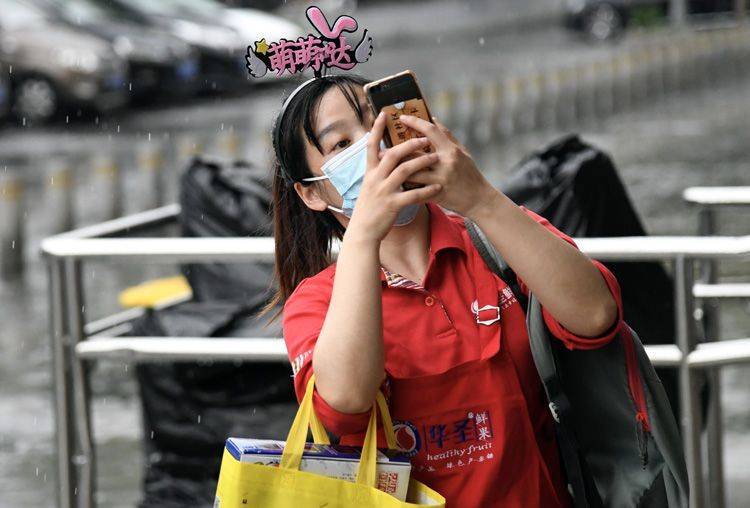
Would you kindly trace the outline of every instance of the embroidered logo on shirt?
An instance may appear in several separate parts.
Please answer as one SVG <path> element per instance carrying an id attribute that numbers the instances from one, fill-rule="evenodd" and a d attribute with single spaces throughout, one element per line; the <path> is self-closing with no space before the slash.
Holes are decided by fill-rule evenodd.
<path id="1" fill-rule="evenodd" d="M 504 310 L 511 306 L 514 302 L 518 302 L 511 288 L 507 286 L 500 291 L 500 301 L 501 301 L 500 305 L 502 310 Z"/>
<path id="2" fill-rule="evenodd" d="M 394 429 L 399 447 L 410 457 L 414 457 L 422 448 L 426 452 L 412 461 L 412 470 L 429 472 L 450 470 L 483 463 L 494 459 L 492 423 L 489 410 L 466 412 L 465 417 L 454 420 L 426 421 L 418 427 L 411 422 L 394 420 Z"/>
<path id="3" fill-rule="evenodd" d="M 313 350 L 311 349 L 301 354 L 296 357 L 291 361 L 292 373 L 293 378 L 300 371 L 305 362 L 312 354 Z"/>
<path id="4" fill-rule="evenodd" d="M 475 317 L 477 324 L 487 325 L 488 326 L 496 322 L 500 321 L 500 307 L 492 305 L 485 305 L 480 308 L 477 300 L 474 300 L 471 305 L 471 310 Z M 482 313 L 480 318 L 480 312 Z"/>

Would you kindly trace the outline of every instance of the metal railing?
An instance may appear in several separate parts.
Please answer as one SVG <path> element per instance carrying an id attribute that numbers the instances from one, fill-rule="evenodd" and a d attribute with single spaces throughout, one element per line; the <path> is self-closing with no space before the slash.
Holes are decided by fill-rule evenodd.
<path id="1" fill-rule="evenodd" d="M 95 468 L 90 397 L 87 375 L 88 362 L 106 358 L 126 359 L 135 362 L 213 360 L 240 360 L 252 362 L 288 361 L 283 340 L 263 338 L 184 338 L 144 337 L 110 338 L 139 313 L 135 309 L 87 323 L 81 277 L 82 264 L 90 260 L 137 263 L 143 260 L 174 263 L 272 261 L 274 244 L 271 238 L 97 238 L 142 230 L 175 219 L 180 207 L 172 205 L 45 239 L 41 248 L 48 265 L 50 300 L 50 333 L 52 341 L 58 476 L 58 504 L 64 508 L 93 506 Z M 676 344 L 647 346 L 646 350 L 655 365 L 678 368 L 679 394 L 683 417 L 681 423 L 691 487 L 691 506 L 698 508 L 706 505 L 701 454 L 701 416 L 697 375 L 702 370 L 715 370 L 723 366 L 750 363 L 750 338 L 717 342 L 718 336 L 707 336 L 712 342 L 699 344 L 695 316 L 697 301 L 743 298 L 748 294 L 748 284 L 696 283 L 695 271 L 703 262 L 750 257 L 750 236 L 732 237 L 664 237 L 582 238 L 575 240 L 583 252 L 601 261 L 668 261 L 674 268 L 676 313 Z M 714 483 L 723 483 L 723 471 L 710 469 L 709 476 Z M 720 437 L 722 432 L 720 419 L 714 426 Z M 711 506 L 722 506 L 712 499 Z"/>
<path id="2" fill-rule="evenodd" d="M 725 495 L 723 477 L 723 435 L 722 428 L 723 412 L 721 402 L 721 381 L 719 369 L 710 367 L 706 372 L 706 378 L 709 394 L 709 401 L 707 417 L 706 452 L 709 471 L 708 497 L 717 506 L 723 507 L 725 503 Z M 683 199 L 698 210 L 698 233 L 703 236 L 713 236 L 717 234 L 717 213 L 724 208 L 750 205 L 750 187 L 692 187 L 684 190 Z M 719 336 L 719 298 L 750 298 L 750 284 L 717 285 L 717 265 L 715 260 L 703 260 L 700 269 L 701 273 L 699 282 L 693 291 L 704 296 L 699 309 L 704 336 L 714 338 Z"/>

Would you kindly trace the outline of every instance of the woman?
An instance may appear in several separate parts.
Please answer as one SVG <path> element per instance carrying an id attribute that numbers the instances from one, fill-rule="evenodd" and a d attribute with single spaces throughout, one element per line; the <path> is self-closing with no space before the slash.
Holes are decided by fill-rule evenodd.
<path id="1" fill-rule="evenodd" d="M 609 342 L 623 321 L 618 283 L 607 269 L 579 252 L 571 240 L 542 218 L 518 206 L 489 184 L 470 156 L 443 125 L 401 116 L 404 124 L 422 135 L 387 150 L 380 146 L 385 117 L 374 118 L 365 101 L 362 78 L 350 75 L 315 78 L 300 86 L 285 103 L 274 130 L 274 146 L 277 159 L 273 184 L 278 293 L 266 310 L 283 302 L 283 331 L 292 364 L 297 395 L 301 398 L 311 373 L 317 374 L 314 408 L 328 430 L 341 437 L 342 444 L 361 444 L 376 391 L 382 389 L 389 402 L 400 447 L 412 457 L 412 475 L 441 493 L 453 507 L 539 507 L 570 506 L 571 501 L 561 472 L 552 419 L 530 352 L 523 311 L 511 290 L 486 267 L 465 230 L 462 215 L 475 221 L 519 277 L 523 292 L 533 291 L 543 305 L 545 319 L 552 333 L 569 348 L 596 348 Z M 337 262 L 332 263 L 329 246 L 334 237 L 342 240 Z"/>

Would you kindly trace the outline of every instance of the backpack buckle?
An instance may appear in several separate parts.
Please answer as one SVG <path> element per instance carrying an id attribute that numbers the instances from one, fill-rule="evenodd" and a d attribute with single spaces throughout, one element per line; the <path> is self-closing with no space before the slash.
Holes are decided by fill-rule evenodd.
<path id="1" fill-rule="evenodd" d="M 487 305 L 480 308 L 479 309 L 477 300 L 474 300 L 471 306 L 472 311 L 475 316 L 477 324 L 490 325 L 501 320 L 501 310 L 499 306 Z M 480 312 L 487 310 L 496 310 L 496 316 L 491 319 L 484 320 L 480 320 L 479 315 Z"/>
<path id="2" fill-rule="evenodd" d="M 557 405 L 553 402 L 550 402 L 548 406 L 555 422 L 560 423 L 559 413 Z"/>

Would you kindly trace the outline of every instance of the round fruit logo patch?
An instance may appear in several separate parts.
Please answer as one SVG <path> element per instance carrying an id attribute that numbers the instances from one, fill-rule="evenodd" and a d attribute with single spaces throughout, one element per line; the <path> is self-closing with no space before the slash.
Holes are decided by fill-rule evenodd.
<path id="1" fill-rule="evenodd" d="M 394 420 L 394 429 L 397 445 L 407 457 L 412 457 L 417 454 L 421 447 L 421 442 L 418 430 L 411 422 Z"/>

